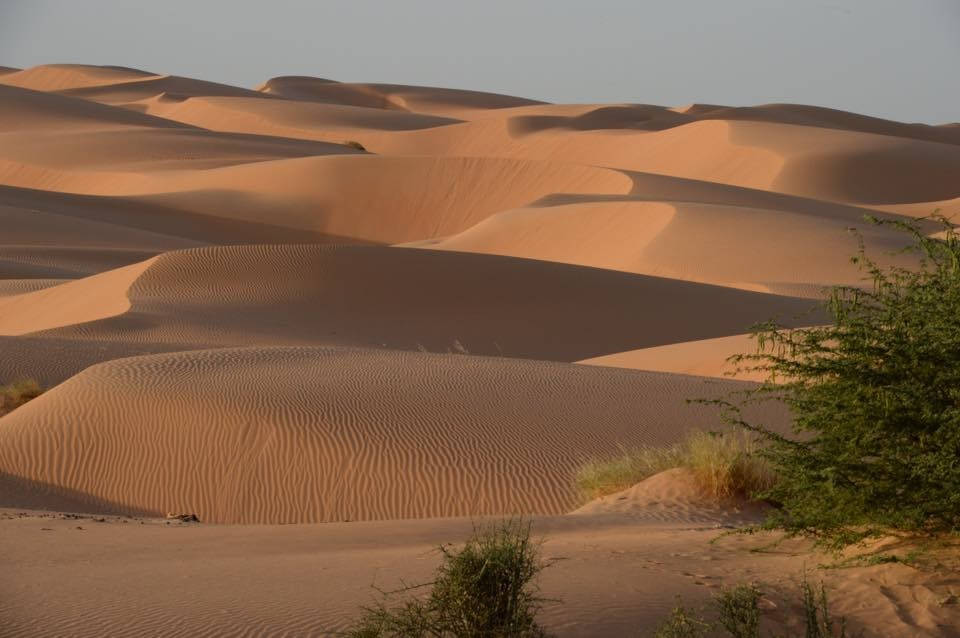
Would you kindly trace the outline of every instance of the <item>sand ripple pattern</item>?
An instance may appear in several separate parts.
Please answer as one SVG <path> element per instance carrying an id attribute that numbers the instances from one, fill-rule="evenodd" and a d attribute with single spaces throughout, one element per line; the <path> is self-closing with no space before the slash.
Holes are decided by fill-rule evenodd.
<path id="1" fill-rule="evenodd" d="M 670 441 L 686 428 L 714 424 L 716 415 L 684 404 L 687 397 L 714 395 L 738 384 L 683 376 L 510 359 L 347 349 L 298 347 L 207 350 L 122 359 L 94 366 L 0 421 L 0 471 L 38 484 L 88 495 L 91 506 L 159 512 L 195 512 L 205 521 L 232 523 L 284 523 L 536 512 L 557 513 L 570 510 L 576 499 L 569 482 L 576 464 L 587 455 L 613 452 L 617 446 Z"/>

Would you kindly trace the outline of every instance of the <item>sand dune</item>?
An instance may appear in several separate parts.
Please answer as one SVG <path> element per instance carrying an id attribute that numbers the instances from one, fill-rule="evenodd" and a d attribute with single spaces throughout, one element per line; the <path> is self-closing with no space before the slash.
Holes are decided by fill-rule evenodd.
<path id="1" fill-rule="evenodd" d="M 571 600 L 542 617 L 559 635 L 609 635 L 651 629 L 683 593 L 686 601 L 706 600 L 705 587 L 770 577 L 782 586 L 811 554 L 747 555 L 748 538 L 708 546 L 706 527 L 756 520 L 756 512 L 704 504 L 683 470 L 669 471 L 594 504 L 579 503 L 570 481 L 581 460 L 633 444 L 672 444 L 689 429 L 717 427 L 717 411 L 684 401 L 748 388 L 757 375 L 726 379 L 728 355 L 754 351 L 748 327 L 774 317 L 790 327 L 820 323 L 823 286 L 861 283 L 848 258 L 856 248 L 855 227 L 880 263 L 913 266 L 902 235 L 864 223 L 867 214 L 902 220 L 960 211 L 960 127 L 902 123 L 805 105 L 554 104 L 478 91 L 279 76 L 255 90 L 113 66 L 45 65 L 23 70 L 0 66 L 0 383 L 31 377 L 52 390 L 0 418 L 0 506 L 148 516 L 194 512 L 208 525 L 184 526 L 148 519 L 82 519 L 0 514 L 0 548 L 19 587 L 0 591 L 2 626 L 12 635 L 145 635 L 303 634 L 341 630 L 368 598 L 371 579 L 408 577 L 433 544 L 464 538 L 473 517 L 513 513 L 578 514 L 536 520 L 563 561 L 544 590 Z M 834 570 L 851 618 L 877 636 L 949 635 L 951 609 L 934 603 L 957 585 L 908 575 L 904 565 L 877 565 L 863 578 Z M 749 417 L 784 429 L 789 415 L 772 409 Z M 942 227 L 925 220 L 920 231 L 935 235 Z"/>
<path id="2" fill-rule="evenodd" d="M 99 129 L 128 129 L 132 127 L 143 127 L 185 129 L 192 128 L 188 125 L 136 112 L 60 95 L 55 93 L 47 93 L 14 86 L 5 86 L 0 80 L 0 133 L 29 131 L 54 132 Z M 1 80 L 8 76 L 0 76 Z"/>
<path id="3" fill-rule="evenodd" d="M 212 82 L 170 75 L 162 75 L 125 67 L 70 64 L 54 64 L 37 66 L 4 76 L 0 83 L 39 91 L 58 92 L 99 102 L 114 104 L 134 101 L 165 94 L 172 98 L 178 96 L 205 96 L 210 95 L 257 96 L 255 91 Z"/>
<path id="4" fill-rule="evenodd" d="M 418 130 L 456 123 L 461 120 L 424 114 L 349 105 L 242 97 L 205 97 L 185 99 L 159 98 L 142 103 L 146 113 L 214 130 L 238 132 L 294 138 L 336 141 L 359 140 L 382 131 Z"/>
<path id="5" fill-rule="evenodd" d="M 69 325 L 91 321 L 120 314 L 130 309 L 130 302 L 126 294 L 128 288 L 152 264 L 153 260 L 147 261 L 98 274 L 82 280 L 69 282 L 35 291 L 0 299 L 0 335 L 19 335 Z"/>
<path id="6" fill-rule="evenodd" d="M 0 297 L 12 296 L 43 289 L 71 281 L 68 279 L 5 279 L 0 279 Z"/>
<path id="7" fill-rule="evenodd" d="M 556 192 L 593 193 L 626 193 L 633 185 L 629 177 L 618 171 L 584 166 L 487 158 L 379 157 L 365 155 L 347 147 L 338 147 L 337 155 L 322 155 L 285 160 L 250 162 L 205 170 L 155 170 L 150 172 L 105 170 L 63 169 L 8 160 L 0 163 L 0 178 L 14 186 L 84 194 L 149 197 L 152 202 L 187 212 L 229 218 L 245 222 L 264 223 L 372 241 L 395 243 L 460 232 L 498 210 L 516 207 Z"/>
<path id="8" fill-rule="evenodd" d="M 508 255 L 563 262 L 791 295 L 819 297 L 820 289 L 829 285 L 862 285 L 864 274 L 848 260 L 858 249 L 857 238 L 847 230 L 856 227 L 868 248 L 882 263 L 915 264 L 915 255 L 889 255 L 904 247 L 908 238 L 898 231 L 868 224 L 862 218 L 863 210 L 841 208 L 822 214 L 719 204 L 646 201 L 644 196 L 592 200 L 588 197 L 571 198 L 577 202 L 563 204 L 564 198 L 548 199 L 534 206 L 497 213 L 460 234 L 412 245 L 437 249 Z"/>
<path id="9" fill-rule="evenodd" d="M 582 360 L 577 363 L 583 364 L 674 373 L 706 377 L 734 378 L 738 380 L 762 382 L 768 380 L 765 374 L 753 371 L 738 371 L 736 366 L 727 361 L 731 356 L 742 354 L 752 354 L 757 352 L 757 342 L 748 334 L 744 334 L 678 343 L 626 351 Z"/>
<path id="10" fill-rule="evenodd" d="M 143 343 L 190 343 L 206 347 L 251 344 L 330 344 L 572 361 L 638 348 L 741 333 L 759 318 L 778 318 L 792 326 L 819 321 L 811 301 L 667 279 L 545 262 L 485 255 L 375 247 L 329 247 L 305 246 L 261 246 L 196 249 L 163 254 L 132 281 L 126 277 L 141 265 L 119 273 L 108 273 L 71 284 L 6 300 L 12 317 L 48 300 L 53 295 L 127 297 L 130 301 L 129 311 L 113 303 L 114 317 L 90 323 L 87 313 L 76 318 L 61 312 L 55 321 L 62 327 L 45 335 Z M 0 334 L 22 334 L 24 326 L 14 317 L 11 324 L 0 323 Z M 724 308 L 723 317 L 710 316 L 713 308 Z"/>
<path id="11" fill-rule="evenodd" d="M 70 89 L 109 85 L 139 81 L 158 76 L 147 71 L 117 66 L 100 66 L 76 64 L 49 64 L 16 71 L 3 79 L 3 84 L 41 91 L 60 91 Z"/>
<path id="12" fill-rule="evenodd" d="M 477 91 L 432 87 L 386 84 L 364 84 L 342 83 L 324 79 L 302 76 L 281 76 L 269 80 L 257 89 L 264 94 L 299 100 L 406 111 L 464 119 L 483 114 L 490 110 L 542 103 L 535 100 Z"/>
<path id="13" fill-rule="evenodd" d="M 625 126 L 613 116 L 604 117 L 599 129 L 582 129 L 562 127 L 538 128 L 530 124 L 531 116 L 494 116 L 439 129 L 392 134 L 370 143 L 376 153 L 406 153 L 494 155 L 530 159 L 545 158 L 668 175 L 839 202 L 873 205 L 925 202 L 958 197 L 955 176 L 960 165 L 960 149 L 948 131 L 925 136 L 901 137 L 864 131 L 762 121 L 705 119 L 658 130 L 659 125 L 643 124 L 653 131 L 632 126 L 607 129 L 603 126 Z"/>
<path id="14" fill-rule="evenodd" d="M 306 348 L 252 348 L 193 352 L 120 360 L 91 368 L 0 420 L 0 471 L 48 486 L 54 494 L 60 487 L 87 495 L 92 508 L 195 512 L 204 520 L 215 522 L 304 522 L 523 512 L 563 512 L 574 502 L 570 474 L 583 455 L 613 451 L 617 444 L 661 443 L 716 415 L 708 409 L 688 406 L 683 398 L 715 394 L 735 386 L 692 378 L 591 367 L 468 356 Z M 78 441 L 76 446 L 57 446 L 63 440 Z"/>

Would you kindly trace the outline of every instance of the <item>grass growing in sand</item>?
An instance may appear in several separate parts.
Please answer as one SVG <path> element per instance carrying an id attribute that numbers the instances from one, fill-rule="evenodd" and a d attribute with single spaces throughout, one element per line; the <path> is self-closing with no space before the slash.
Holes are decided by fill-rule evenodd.
<path id="1" fill-rule="evenodd" d="M 760 603 L 764 594 L 754 584 L 742 584 L 724 590 L 714 597 L 706 613 L 714 619 L 709 621 L 701 614 L 679 603 L 653 633 L 653 638 L 705 638 L 709 636 L 723 636 L 729 638 L 761 638 L 761 613 Z M 821 582 L 819 588 L 812 586 L 805 577 L 800 584 L 800 596 L 805 627 L 804 638 L 848 638 L 845 619 L 835 620 L 829 610 L 829 603 L 825 587 Z M 773 638 L 788 638 L 777 634 L 768 634 Z"/>
<path id="2" fill-rule="evenodd" d="M 768 463 L 758 455 L 754 436 L 741 432 L 721 433 L 694 431 L 679 443 L 666 447 L 645 446 L 621 450 L 620 454 L 611 458 L 594 458 L 581 465 L 575 476 L 576 485 L 585 500 L 601 497 L 627 488 L 655 474 L 669 469 L 682 467 L 690 470 L 704 493 L 719 500 L 737 496 L 748 496 L 771 487 L 774 481 L 774 475 Z"/>
<path id="3" fill-rule="evenodd" d="M 0 416 L 8 413 L 40 395 L 43 391 L 40 385 L 35 380 L 27 379 L 22 379 L 6 385 L 0 386 Z"/>
<path id="4" fill-rule="evenodd" d="M 535 581 L 538 574 L 547 565 L 539 558 L 539 544 L 530 538 L 530 524 L 519 521 L 507 521 L 480 529 L 459 549 L 441 545 L 442 561 L 430 583 L 385 593 L 385 601 L 373 608 L 368 608 L 358 624 L 345 635 L 351 638 L 403 637 L 408 638 L 451 636 L 461 637 L 502 636 L 539 637 L 547 635 L 534 619 L 545 600 L 538 596 Z M 431 589 L 425 598 L 411 598 L 392 606 L 386 604 L 391 596 L 427 587 Z"/>

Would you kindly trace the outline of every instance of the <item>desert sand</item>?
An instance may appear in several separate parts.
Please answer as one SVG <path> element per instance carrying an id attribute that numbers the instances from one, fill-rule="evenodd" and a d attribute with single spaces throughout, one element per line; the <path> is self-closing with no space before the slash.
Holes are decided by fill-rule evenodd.
<path id="1" fill-rule="evenodd" d="M 722 397 L 760 379 L 733 371 L 725 358 L 754 349 L 749 327 L 772 318 L 792 327 L 821 323 L 824 287 L 864 283 L 850 259 L 859 239 L 882 264 L 913 265 L 903 234 L 864 222 L 864 215 L 903 220 L 960 212 L 960 127 L 899 123 L 820 107 L 786 104 L 734 107 L 716 105 L 558 104 L 475 91 L 280 76 L 251 89 L 115 66 L 48 65 L 0 73 L 0 383 L 32 377 L 49 390 L 0 419 L 0 618 L 5 635 L 318 635 L 343 629 L 372 594 L 371 583 L 388 587 L 430 574 L 437 544 L 462 540 L 481 517 L 531 515 L 549 556 L 565 558 L 544 574 L 544 592 L 566 601 L 544 610 L 544 623 L 560 635 L 644 635 L 680 596 L 703 602 L 716 587 L 749 579 L 767 583 L 785 620 L 790 580 L 819 559 L 801 544 L 775 555 L 751 554 L 752 539 L 734 537 L 709 545 L 718 528 L 757 520 L 758 510 L 705 503 L 680 471 L 666 472 L 615 496 L 584 504 L 572 486 L 573 473 L 586 458 L 612 454 L 625 445 L 670 445 L 692 429 L 722 428 L 715 410 L 685 400 Z M 844 594 L 837 610 L 878 636 L 959 636 L 957 608 L 934 603 L 960 590 L 960 579 L 917 574 L 901 564 L 825 575 Z M 753 415 L 780 429 L 790 424 L 786 411 L 768 408 Z M 200 524 L 166 524 L 168 512 L 197 514 Z"/>

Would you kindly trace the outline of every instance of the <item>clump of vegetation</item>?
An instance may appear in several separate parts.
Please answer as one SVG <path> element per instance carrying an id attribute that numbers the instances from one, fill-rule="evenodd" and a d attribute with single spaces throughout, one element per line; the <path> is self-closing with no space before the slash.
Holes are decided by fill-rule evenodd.
<path id="1" fill-rule="evenodd" d="M 760 616 L 759 601 L 762 594 L 754 585 L 741 585 L 722 591 L 714 600 L 714 604 L 718 611 L 718 625 L 731 636 L 739 638 L 747 638 L 760 637 Z"/>
<path id="2" fill-rule="evenodd" d="M 678 600 L 677 606 L 673 608 L 670 614 L 657 628 L 653 634 L 653 638 L 703 638 L 708 635 L 713 626 L 695 611 L 683 605 L 682 601 Z"/>
<path id="3" fill-rule="evenodd" d="M 616 457 L 603 459 L 597 458 L 589 460 L 580 466 L 575 477 L 576 486 L 586 500 L 610 494 L 627 488 L 655 474 L 669 469 L 681 467 L 689 469 L 704 493 L 719 500 L 740 496 L 750 496 L 756 492 L 766 490 L 773 484 L 775 477 L 767 461 L 757 454 L 756 437 L 743 432 L 714 432 L 692 431 L 679 443 L 666 447 L 643 446 L 624 450 Z"/>
<path id="4" fill-rule="evenodd" d="M 942 533 L 960 530 L 960 263 L 960 238 L 946 218 L 935 217 L 944 227 L 938 239 L 926 236 L 918 223 L 871 219 L 874 223 L 898 228 L 912 237 L 910 249 L 919 255 L 919 268 L 880 267 L 866 255 L 862 241 L 855 260 L 873 283 L 868 289 L 843 285 L 832 289 L 826 307 L 830 320 L 826 325 L 788 330 L 772 322 L 755 328 L 758 352 L 732 358 L 742 369 L 765 372 L 769 380 L 737 401 L 718 401 L 729 421 L 763 438 L 762 454 L 780 477 L 762 496 L 778 504 L 765 526 L 815 538 L 820 545 L 835 550 L 874 537 L 895 533 Z M 786 438 L 762 424 L 746 422 L 739 409 L 748 402 L 780 400 L 791 409 L 796 436 Z"/>
<path id="5" fill-rule="evenodd" d="M 730 638 L 761 638 L 761 616 L 760 601 L 763 593 L 753 584 L 741 584 L 732 588 L 724 590 L 712 599 L 708 612 L 715 620 L 709 621 L 702 615 L 686 607 L 680 602 L 654 632 L 653 638 L 705 638 L 709 636 L 724 636 Z M 801 601 L 805 626 L 804 638 L 848 638 L 845 619 L 836 620 L 831 616 L 826 591 L 823 583 L 816 589 L 805 577 L 800 584 Z"/>
<path id="6" fill-rule="evenodd" d="M 29 379 L 21 379 L 7 385 L 0 386 L 0 416 L 1 416 L 17 408 L 40 395 L 43 391 L 40 385 L 35 380 Z"/>
<path id="7" fill-rule="evenodd" d="M 355 140 L 348 140 L 341 143 L 344 145 L 365 152 L 367 149 L 359 142 Z"/>
<path id="8" fill-rule="evenodd" d="M 387 604 L 388 600 L 367 609 L 359 624 L 346 634 L 352 638 L 397 637 L 411 638 L 432 637 L 541 637 L 547 635 L 536 621 L 536 615 L 546 600 L 538 596 L 535 580 L 546 564 L 539 556 L 539 544 L 531 538 L 530 524 L 519 521 L 507 521 L 477 530 L 461 549 L 441 545 L 442 561 L 431 583 L 384 594 L 386 598 L 430 586 L 430 592 L 423 598 L 411 598 L 393 606 Z"/>
<path id="9" fill-rule="evenodd" d="M 801 584 L 801 590 L 806 626 L 805 637 L 810 638 L 830 638 L 835 636 L 842 638 L 847 636 L 845 619 L 841 618 L 838 624 L 830 615 L 826 590 L 822 582 L 819 589 L 815 589 L 805 578 Z"/>

